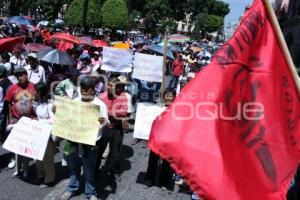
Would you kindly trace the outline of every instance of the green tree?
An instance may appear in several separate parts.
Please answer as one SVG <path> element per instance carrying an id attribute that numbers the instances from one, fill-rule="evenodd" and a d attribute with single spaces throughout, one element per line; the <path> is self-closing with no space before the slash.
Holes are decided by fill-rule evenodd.
<path id="1" fill-rule="evenodd" d="M 82 24 L 83 11 L 84 3 L 85 0 L 74 0 L 70 5 L 66 14 L 66 22 L 68 25 L 77 26 L 81 26 Z M 88 0 L 88 7 L 86 15 L 86 26 L 89 27 L 100 27 L 101 23 L 101 1 L 97 0 Z"/>
<path id="2" fill-rule="evenodd" d="M 199 39 L 198 40 L 204 37 L 207 33 L 211 33 L 216 31 L 220 31 L 220 30 L 223 26 L 224 22 L 224 18 L 219 16 L 214 15 L 210 15 L 206 13 L 200 13 L 196 16 L 195 21 L 195 27 L 192 33 L 192 37 L 195 39 Z"/>
<path id="3" fill-rule="evenodd" d="M 145 10 L 145 28 L 147 32 L 154 32 L 158 31 L 158 28 L 162 26 L 161 22 L 164 20 L 166 20 L 171 16 L 172 10 L 171 10 L 169 2 L 165 0 L 148 0 L 146 1 Z"/>
<path id="4" fill-rule="evenodd" d="M 103 27 L 114 29 L 123 29 L 123 30 L 128 28 L 129 20 L 128 11 L 127 6 L 124 0 L 107 0 L 104 4 L 101 11 L 102 15 L 102 23 Z"/>
<path id="5" fill-rule="evenodd" d="M 134 29 L 138 28 L 140 17 L 141 19 L 142 14 L 141 12 L 134 10 L 129 14 L 129 27 L 133 28 Z"/>

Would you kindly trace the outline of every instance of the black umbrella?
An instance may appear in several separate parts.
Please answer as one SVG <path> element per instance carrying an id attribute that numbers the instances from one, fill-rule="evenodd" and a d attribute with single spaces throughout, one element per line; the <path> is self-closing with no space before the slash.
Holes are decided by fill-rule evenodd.
<path id="1" fill-rule="evenodd" d="M 62 51 L 55 49 L 46 49 L 37 53 L 38 57 L 39 60 L 54 64 L 63 65 L 74 65 L 75 63 L 72 57 L 68 54 Z"/>

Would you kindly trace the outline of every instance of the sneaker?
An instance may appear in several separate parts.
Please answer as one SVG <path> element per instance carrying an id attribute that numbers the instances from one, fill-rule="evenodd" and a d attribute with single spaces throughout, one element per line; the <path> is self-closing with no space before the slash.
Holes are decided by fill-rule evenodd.
<path id="1" fill-rule="evenodd" d="M 16 163 L 15 159 L 11 159 L 10 164 L 9 162 L 8 167 L 9 169 L 13 169 L 15 167 Z"/>
<path id="2" fill-rule="evenodd" d="M 46 184 L 40 184 L 39 187 L 40 189 L 44 189 L 50 187 Z"/>
<path id="3" fill-rule="evenodd" d="M 20 176 L 20 172 L 19 171 L 15 171 L 11 176 L 12 177 L 19 177 Z"/>
<path id="4" fill-rule="evenodd" d="M 94 195 L 93 195 L 88 199 L 91 200 L 98 200 L 98 198 Z"/>
<path id="5" fill-rule="evenodd" d="M 191 199 L 194 200 L 202 200 L 194 193 L 193 192 Z"/>
<path id="6" fill-rule="evenodd" d="M 121 182 L 122 181 L 121 176 L 120 174 L 114 174 L 115 179 L 117 182 Z"/>
<path id="7" fill-rule="evenodd" d="M 63 200 L 67 200 L 71 199 L 72 195 L 72 193 L 68 191 L 67 191 L 63 193 L 60 199 Z"/>
<path id="8" fill-rule="evenodd" d="M 144 186 L 143 187 L 144 189 L 148 189 L 148 188 L 152 187 L 152 185 L 151 181 L 144 181 Z"/>
<path id="9" fill-rule="evenodd" d="M 161 188 L 162 191 L 167 191 L 167 188 L 163 186 Z"/>

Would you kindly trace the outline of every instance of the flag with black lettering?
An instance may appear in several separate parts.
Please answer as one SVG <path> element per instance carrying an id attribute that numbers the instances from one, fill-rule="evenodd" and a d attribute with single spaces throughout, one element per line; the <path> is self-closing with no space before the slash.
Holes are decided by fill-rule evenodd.
<path id="1" fill-rule="evenodd" d="M 206 67 L 186 86 L 173 103 L 153 124 L 149 143 L 150 149 L 171 163 L 172 167 L 183 176 L 194 191 L 205 199 L 229 200 L 277 200 L 286 198 L 286 193 L 299 161 L 300 155 L 300 131 L 299 127 L 300 109 L 300 104 L 295 82 L 291 75 L 285 58 L 275 34 L 275 30 L 269 18 L 263 0 L 255 0 L 252 6 L 244 16 L 240 25 L 231 39 L 217 52 L 211 64 Z"/>

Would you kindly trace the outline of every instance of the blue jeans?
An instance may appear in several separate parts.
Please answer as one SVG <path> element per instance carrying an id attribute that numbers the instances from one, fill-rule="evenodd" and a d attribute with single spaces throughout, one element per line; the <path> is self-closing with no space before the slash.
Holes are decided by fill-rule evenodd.
<path id="1" fill-rule="evenodd" d="M 169 84 L 168 89 L 176 89 L 178 83 L 179 77 L 177 76 L 172 76 L 171 80 Z"/>
<path id="2" fill-rule="evenodd" d="M 85 151 L 84 155 L 80 156 L 77 148 L 77 151 L 66 156 L 65 157 L 67 162 L 70 175 L 70 182 L 67 189 L 70 193 L 74 194 L 78 193 L 80 187 L 80 183 L 79 178 L 80 178 L 81 166 L 83 167 L 83 174 L 85 181 L 85 195 L 89 198 L 93 195 L 97 196 L 95 173 L 94 175 L 96 163 L 97 151 L 98 149 L 95 147 L 89 147 L 84 150 Z"/>

